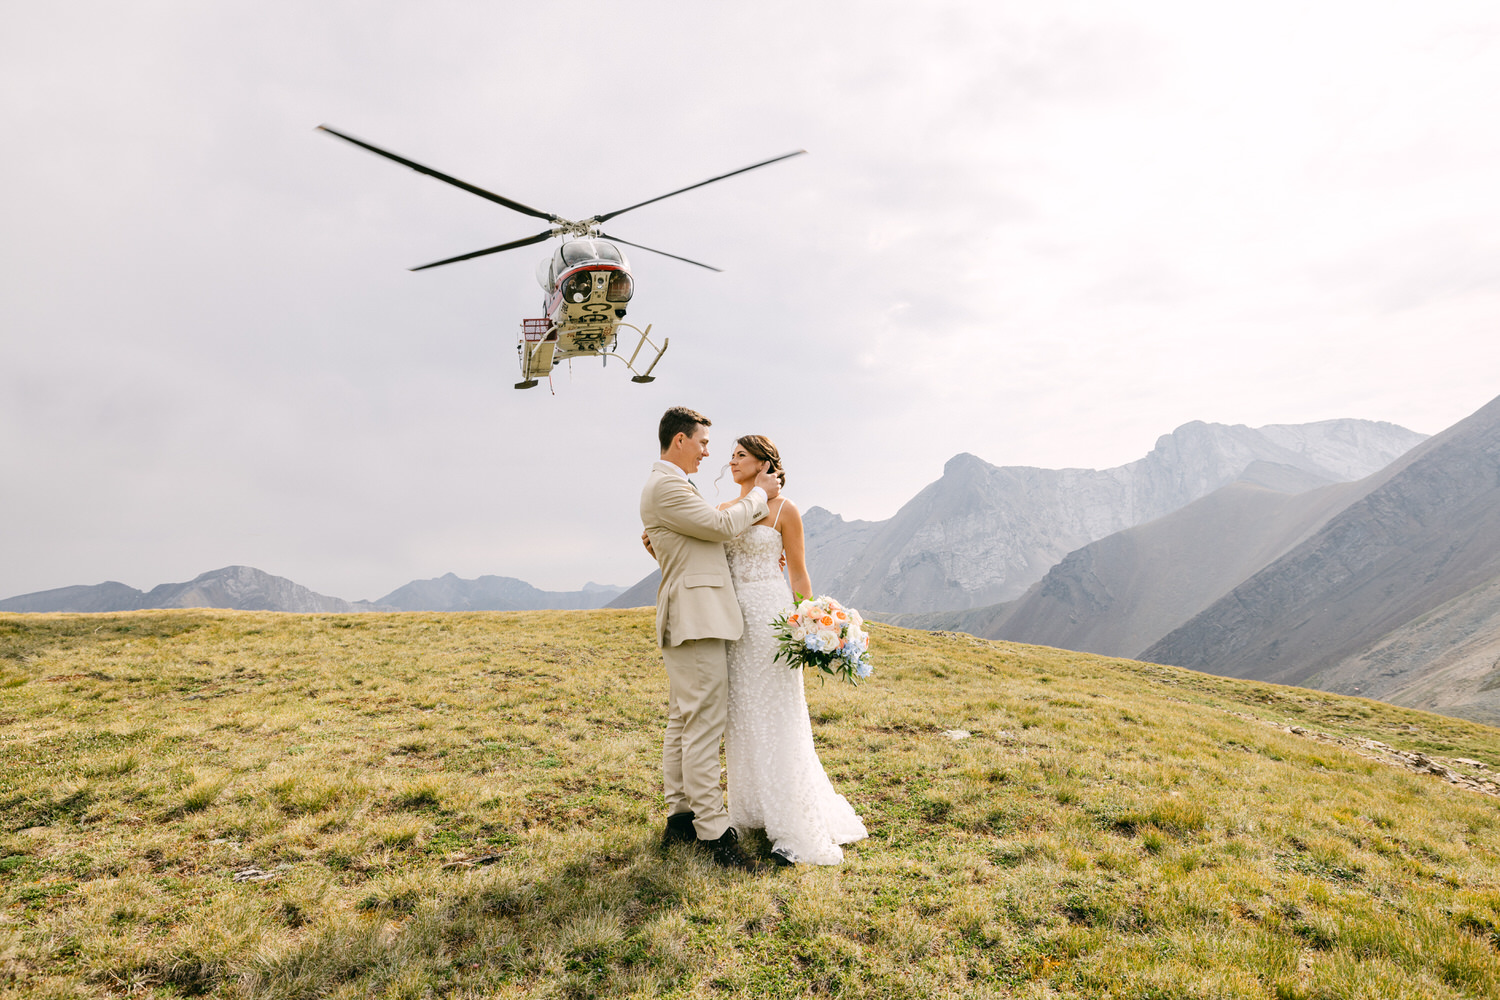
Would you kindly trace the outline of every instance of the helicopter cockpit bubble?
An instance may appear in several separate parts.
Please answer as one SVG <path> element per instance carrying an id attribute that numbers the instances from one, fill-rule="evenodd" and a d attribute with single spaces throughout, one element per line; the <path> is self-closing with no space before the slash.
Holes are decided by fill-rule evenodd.
<path id="1" fill-rule="evenodd" d="M 629 273 L 619 269 L 619 271 L 613 271 L 610 275 L 606 296 L 607 301 L 614 302 L 624 302 L 629 301 L 633 293 L 633 282 Z"/>
<path id="2" fill-rule="evenodd" d="M 565 242 L 560 249 L 561 256 L 565 265 L 572 266 L 600 259 L 595 249 L 594 241 L 586 239 L 579 239 Z"/>
<path id="3" fill-rule="evenodd" d="M 570 302 L 577 303 L 583 302 L 591 297 L 594 277 L 591 271 L 580 271 L 569 277 L 565 284 L 563 291 L 565 299 Z"/>
<path id="4" fill-rule="evenodd" d="M 546 291 L 550 293 L 553 286 L 552 278 L 553 274 L 551 258 L 544 258 L 538 262 L 535 273 L 536 278 L 539 284 Z"/>

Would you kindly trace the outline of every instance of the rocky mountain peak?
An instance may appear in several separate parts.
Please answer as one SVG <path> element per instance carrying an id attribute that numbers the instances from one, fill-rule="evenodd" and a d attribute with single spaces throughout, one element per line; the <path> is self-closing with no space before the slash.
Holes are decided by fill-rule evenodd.
<path id="1" fill-rule="evenodd" d="M 963 452 L 953 456 L 945 463 L 943 473 L 944 477 L 955 477 L 973 473 L 992 468 L 989 464 L 971 453 Z"/>

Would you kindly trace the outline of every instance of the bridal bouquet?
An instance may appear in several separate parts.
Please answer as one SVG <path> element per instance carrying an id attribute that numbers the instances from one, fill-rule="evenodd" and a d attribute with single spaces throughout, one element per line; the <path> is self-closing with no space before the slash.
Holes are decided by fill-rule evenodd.
<path id="1" fill-rule="evenodd" d="M 858 612 L 845 607 L 832 597 L 802 598 L 792 610 L 771 622 L 779 644 L 776 660 L 785 659 L 793 669 L 803 666 L 811 666 L 855 684 L 873 673 L 868 651 L 868 635 L 863 628 L 863 621 Z"/>

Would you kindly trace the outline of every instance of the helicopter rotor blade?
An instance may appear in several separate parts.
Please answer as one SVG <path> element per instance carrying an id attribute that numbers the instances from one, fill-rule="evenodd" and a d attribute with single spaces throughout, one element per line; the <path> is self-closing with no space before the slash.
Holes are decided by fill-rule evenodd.
<path id="1" fill-rule="evenodd" d="M 722 269 L 687 258 L 665 252 L 600 232 L 599 236 L 604 239 L 621 243 L 701 267 L 722 274 Z"/>
<path id="2" fill-rule="evenodd" d="M 549 229 L 533 236 L 492 247 L 411 268 L 409 270 L 418 271 L 521 247 L 541 242 L 546 240 L 557 234 L 556 230 Z"/>
<path id="3" fill-rule="evenodd" d="M 594 217 L 590 222 L 596 224 L 601 223 L 626 212 L 733 176 L 803 154 L 806 150 L 799 150 L 769 159 L 674 191 L 625 208 Z"/>
<path id="4" fill-rule="evenodd" d="M 392 160 L 419 172 L 521 213 L 555 223 L 564 221 L 555 216 L 535 209 L 513 200 L 470 184 L 338 131 L 326 125 L 320 125 L 316 128 L 367 150 Z"/>

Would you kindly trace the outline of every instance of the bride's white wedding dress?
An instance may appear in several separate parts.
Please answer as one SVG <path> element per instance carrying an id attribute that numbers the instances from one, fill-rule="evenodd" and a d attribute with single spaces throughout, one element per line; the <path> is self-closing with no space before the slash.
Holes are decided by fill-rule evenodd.
<path id="1" fill-rule="evenodd" d="M 770 525 L 754 525 L 725 545 L 732 579 L 746 621 L 742 640 L 728 642 L 729 695 L 726 746 L 730 824 L 741 829 L 764 829 L 776 852 L 796 863 L 837 864 L 844 858 L 840 846 L 867 837 L 866 828 L 846 799 L 834 790 L 815 752 L 803 685 L 803 671 L 773 660 L 778 646 L 770 622 L 792 607 L 792 595 L 779 566 L 783 545 L 781 533 Z"/>

